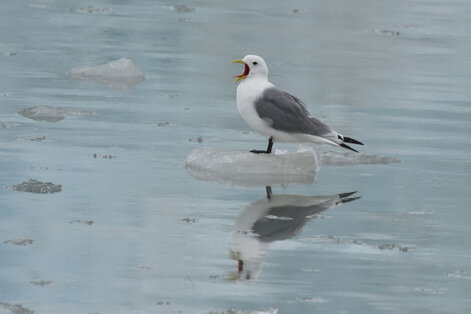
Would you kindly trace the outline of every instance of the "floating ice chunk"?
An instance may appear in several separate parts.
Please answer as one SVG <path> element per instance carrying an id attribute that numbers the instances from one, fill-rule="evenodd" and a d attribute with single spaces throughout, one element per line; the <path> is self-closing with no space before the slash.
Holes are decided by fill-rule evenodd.
<path id="1" fill-rule="evenodd" d="M 62 190 L 62 185 L 56 185 L 50 182 L 46 182 L 44 183 L 40 181 L 33 179 L 29 179 L 29 180 L 20 184 L 11 186 L 12 189 L 17 191 L 21 191 L 42 194 L 51 194 L 57 192 L 61 192 Z"/>
<path id="2" fill-rule="evenodd" d="M 63 107 L 56 107 L 44 105 L 33 107 L 17 112 L 27 118 L 38 121 L 56 122 L 62 120 L 68 116 L 88 116 L 93 114 L 89 111 Z"/>
<path id="3" fill-rule="evenodd" d="M 22 239 L 16 239 L 2 241 L 4 242 L 2 243 L 15 245 L 21 246 L 33 245 L 34 240 L 26 238 Z"/>
<path id="4" fill-rule="evenodd" d="M 100 8 L 94 7 L 89 5 L 88 7 L 80 8 L 73 8 L 69 9 L 69 11 L 74 13 L 89 14 L 114 14 L 114 13 L 113 9 L 107 8 Z"/>
<path id="5" fill-rule="evenodd" d="M 179 12 L 183 12 L 187 13 L 190 12 L 195 11 L 195 8 L 189 7 L 185 5 L 171 5 L 166 7 L 168 8 L 175 11 Z"/>
<path id="6" fill-rule="evenodd" d="M 406 252 L 412 247 L 408 246 L 399 244 L 380 244 L 382 245 L 378 245 L 378 249 L 383 250 L 392 250 L 396 249 L 402 251 L 402 252 Z"/>
<path id="7" fill-rule="evenodd" d="M 41 136 L 39 137 L 21 137 L 18 139 L 23 140 L 29 140 L 35 142 L 41 142 L 47 139 L 46 138 L 45 136 Z"/>
<path id="8" fill-rule="evenodd" d="M 239 310 L 234 307 L 231 307 L 226 310 L 226 311 L 221 312 L 217 311 L 215 312 L 211 311 L 207 313 L 210 314 L 276 314 L 278 313 L 278 309 L 276 308 L 260 309 L 252 311 L 251 310 L 245 311 L 247 310 Z"/>
<path id="9" fill-rule="evenodd" d="M 327 300 L 323 298 L 318 297 L 306 296 L 301 296 L 303 297 L 299 297 L 298 300 L 304 302 L 319 303 L 323 303 L 327 302 Z"/>
<path id="10" fill-rule="evenodd" d="M 19 314 L 34 314 L 34 311 L 29 309 L 25 307 L 21 304 L 12 304 L 4 302 L 0 302 L 0 309 L 4 309 L 8 310 L 12 313 Z"/>
<path id="11" fill-rule="evenodd" d="M 72 220 L 68 223 L 73 224 L 81 224 L 90 225 L 94 224 L 94 221 L 88 220 L 82 220 L 74 219 L 76 220 Z"/>
<path id="12" fill-rule="evenodd" d="M 360 153 L 342 152 L 335 152 L 331 151 L 329 152 L 325 152 L 318 155 L 319 160 L 319 164 L 325 166 L 344 166 L 351 165 L 374 164 L 378 164 L 399 163 L 400 160 L 390 157 L 386 157 L 375 155 L 364 154 Z"/>
<path id="13" fill-rule="evenodd" d="M 247 152 L 233 151 L 211 148 L 194 149 L 188 156 L 185 161 L 185 166 L 188 172 L 197 179 L 205 181 L 214 181 L 227 184 L 247 186 L 285 185 L 291 183 L 312 184 L 318 169 L 317 155 L 313 149 L 309 147 L 303 147 L 295 153 L 258 154 Z"/>
<path id="14" fill-rule="evenodd" d="M 130 90 L 140 83 L 145 79 L 145 73 L 138 68 L 133 62 L 132 60 L 124 58 L 101 65 L 94 67 L 88 67 L 74 68 L 69 71 L 69 75 L 73 78 L 79 80 L 97 83 L 104 84 L 114 89 L 124 91 Z"/>
<path id="15" fill-rule="evenodd" d="M 30 281 L 29 283 L 33 285 L 39 286 L 43 286 L 48 285 L 52 283 L 52 281 L 48 280 L 41 280 L 37 281 Z"/>

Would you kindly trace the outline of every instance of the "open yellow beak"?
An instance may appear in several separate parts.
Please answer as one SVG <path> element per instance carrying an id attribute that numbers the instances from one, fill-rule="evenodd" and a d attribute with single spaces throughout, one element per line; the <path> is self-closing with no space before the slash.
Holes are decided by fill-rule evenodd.
<path id="1" fill-rule="evenodd" d="M 234 82 L 235 83 L 246 78 L 249 72 L 249 68 L 247 64 L 241 59 L 235 59 L 237 60 L 233 60 L 232 63 L 240 63 L 245 65 L 244 73 L 242 73 L 241 75 L 237 75 L 233 77 L 237 79 L 235 79 Z"/>

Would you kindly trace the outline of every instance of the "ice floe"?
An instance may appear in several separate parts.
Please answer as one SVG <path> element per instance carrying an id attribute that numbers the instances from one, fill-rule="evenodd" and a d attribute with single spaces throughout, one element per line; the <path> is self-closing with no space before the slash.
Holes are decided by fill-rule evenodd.
<path id="1" fill-rule="evenodd" d="M 30 281 L 29 283 L 32 285 L 39 286 L 43 286 L 48 285 L 52 283 L 52 281 L 48 280 L 40 280 L 36 281 Z"/>
<path id="2" fill-rule="evenodd" d="M 293 153 L 278 151 L 273 154 L 256 154 L 248 152 L 233 151 L 214 148 L 206 148 L 196 149 L 190 152 L 185 161 L 185 167 L 191 175 L 199 180 L 208 181 L 215 181 L 220 183 L 245 186 L 278 185 L 285 185 L 290 183 L 313 184 L 319 166 L 349 166 L 369 164 L 384 164 L 401 162 L 395 158 L 357 153 L 343 152 L 325 152 L 318 154 L 308 145 L 300 145 L 297 152 Z"/>
<path id="3" fill-rule="evenodd" d="M 88 14 L 114 14 L 114 10 L 110 8 L 102 8 L 94 7 L 89 5 L 89 6 L 81 8 L 72 8 L 68 10 L 73 13 Z"/>
<path id="4" fill-rule="evenodd" d="M 8 310 L 12 313 L 19 314 L 34 314 L 34 311 L 29 309 L 25 307 L 21 304 L 12 304 L 4 302 L 0 302 L 0 309 L 3 309 Z"/>
<path id="5" fill-rule="evenodd" d="M 121 59 L 97 66 L 93 67 L 87 66 L 78 68 L 74 68 L 69 71 L 69 75 L 73 78 L 79 80 L 92 82 L 106 85 L 114 89 L 124 91 L 130 90 L 140 83 L 145 80 L 145 73 L 135 65 L 132 60 L 125 58 L 121 58 Z"/>
<path id="6" fill-rule="evenodd" d="M 252 310 L 239 310 L 235 307 L 231 307 L 226 310 L 221 312 L 217 311 L 211 311 L 207 313 L 210 314 L 275 314 L 279 313 L 277 308 L 272 308 Z"/>
<path id="7" fill-rule="evenodd" d="M 15 245 L 19 246 L 23 246 L 32 245 L 34 241 L 34 240 L 27 238 L 23 238 L 21 239 L 14 239 L 2 241 L 4 242 L 2 243 Z"/>
<path id="8" fill-rule="evenodd" d="M 236 185 L 249 186 L 284 185 L 290 183 L 313 184 L 318 166 L 317 157 L 315 151 L 309 147 L 303 147 L 295 153 L 277 153 L 270 155 L 210 148 L 194 149 L 187 157 L 185 161 L 185 166 L 188 172 L 197 179 L 205 181 L 215 181 L 221 183 Z"/>
<path id="9" fill-rule="evenodd" d="M 171 5 L 166 7 L 168 8 L 175 11 L 180 12 L 186 13 L 190 12 L 195 11 L 195 8 L 189 7 L 185 5 Z"/>
<path id="10" fill-rule="evenodd" d="M 17 113 L 23 116 L 30 119 L 37 121 L 57 122 L 62 120 L 68 116 L 88 116 L 92 115 L 92 112 L 85 110 L 63 107 L 57 107 L 45 105 L 41 105 L 25 109 Z"/>

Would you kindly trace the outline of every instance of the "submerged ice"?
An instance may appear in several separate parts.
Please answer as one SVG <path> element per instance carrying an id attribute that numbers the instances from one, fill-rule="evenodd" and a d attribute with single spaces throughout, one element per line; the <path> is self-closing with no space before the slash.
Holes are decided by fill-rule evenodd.
<path id="1" fill-rule="evenodd" d="M 85 110 L 76 109 L 72 108 L 61 107 L 57 107 L 45 105 L 41 105 L 25 109 L 17 113 L 23 116 L 30 119 L 37 121 L 57 122 L 62 120 L 68 116 L 87 116 L 92 115 L 92 112 Z"/>
<path id="2" fill-rule="evenodd" d="M 145 73 L 135 65 L 132 60 L 124 58 L 101 65 L 93 67 L 86 66 L 78 68 L 74 68 L 69 71 L 69 75 L 73 78 L 79 80 L 92 82 L 106 85 L 114 89 L 124 91 L 130 90 L 140 83 L 145 80 Z"/>
<path id="3" fill-rule="evenodd" d="M 330 151 L 328 152 L 323 152 L 318 155 L 319 160 L 319 164 L 325 166 L 349 166 L 371 164 L 378 164 L 399 163 L 400 160 L 391 157 L 387 157 L 369 154 L 356 153 L 350 152 L 336 152 Z"/>

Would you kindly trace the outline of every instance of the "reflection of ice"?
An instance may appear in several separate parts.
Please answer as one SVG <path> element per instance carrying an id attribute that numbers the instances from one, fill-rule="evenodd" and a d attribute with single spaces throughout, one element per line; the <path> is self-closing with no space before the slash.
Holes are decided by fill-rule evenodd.
<path id="1" fill-rule="evenodd" d="M 247 186 L 261 186 L 294 183 L 311 184 L 313 183 L 318 167 L 317 157 L 315 151 L 309 147 L 304 147 L 295 153 L 283 153 L 271 155 L 225 150 L 210 148 L 195 149 L 188 155 L 185 161 L 185 167 L 191 175 L 200 180 Z"/>
<path id="2" fill-rule="evenodd" d="M 62 120 L 68 116 L 88 116 L 92 114 L 90 111 L 76 109 L 72 108 L 60 107 L 56 107 L 44 105 L 40 106 L 36 106 L 17 112 L 24 117 L 38 121 L 56 122 Z"/>
<path id="3" fill-rule="evenodd" d="M 234 248 L 231 256 L 238 261 L 238 273 L 237 278 L 240 280 L 256 280 L 261 270 L 263 257 L 267 249 L 268 244 L 272 242 L 288 239 L 297 235 L 307 223 L 318 216 L 317 214 L 346 202 L 352 201 L 358 199 L 358 197 L 350 197 L 356 192 L 324 196 L 275 195 L 271 195 L 271 188 L 267 187 L 267 197 L 248 205 L 236 220 L 233 232 Z M 272 219 L 276 217 L 279 219 Z"/>
<path id="4" fill-rule="evenodd" d="M 97 83 L 104 84 L 114 89 L 125 91 L 130 90 L 145 79 L 145 73 L 140 70 L 133 62 L 132 60 L 125 58 L 119 59 L 108 63 L 94 67 L 88 67 L 74 68 L 70 70 L 69 75 L 75 79 Z"/>
<path id="5" fill-rule="evenodd" d="M 319 160 L 319 164 L 325 166 L 349 166 L 367 164 L 378 164 L 399 163 L 400 160 L 390 157 L 386 157 L 375 155 L 371 155 L 359 153 L 343 152 L 336 152 L 331 151 L 327 152 L 321 153 L 318 156 Z"/>

